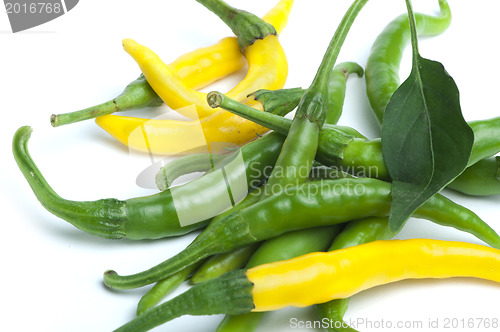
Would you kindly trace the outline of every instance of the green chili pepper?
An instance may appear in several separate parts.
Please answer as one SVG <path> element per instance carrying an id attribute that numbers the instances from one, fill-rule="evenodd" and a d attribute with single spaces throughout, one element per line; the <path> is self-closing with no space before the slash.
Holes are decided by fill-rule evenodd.
<path id="1" fill-rule="evenodd" d="M 362 67 L 353 62 L 344 62 L 344 63 L 337 64 L 332 72 L 328 82 L 329 100 L 328 110 L 325 123 L 330 124 L 336 124 L 341 116 L 345 97 L 347 78 L 351 73 L 356 73 L 358 77 L 362 77 L 364 72 Z"/>
<path id="2" fill-rule="evenodd" d="M 330 76 L 337 74 L 333 70 L 342 45 L 354 20 L 367 1 L 355 2 L 348 10 L 332 38 L 314 79 L 311 85 L 301 98 L 287 137 L 284 143 L 278 159 L 265 187 L 271 190 L 263 190 L 263 198 L 275 192 L 276 186 L 279 191 L 290 185 L 298 185 L 307 180 L 315 157 L 319 139 L 319 133 L 322 128 L 327 116 L 328 106 L 335 106 L 330 104 L 330 92 L 335 89 L 330 83 Z M 209 94 L 207 98 L 210 105 L 212 98 L 218 99 L 218 94 Z M 359 72 L 359 66 L 356 65 L 345 69 L 348 76 L 348 70 L 352 69 Z M 334 113 L 332 119 L 340 117 L 340 113 Z"/>
<path id="3" fill-rule="evenodd" d="M 205 172 L 209 170 L 214 169 L 215 165 L 228 156 L 226 155 L 200 153 L 198 154 L 188 155 L 172 160 L 165 165 L 157 172 L 155 180 L 157 186 L 160 191 L 163 191 L 169 188 L 176 179 L 184 175 L 199 172 Z"/>
<path id="4" fill-rule="evenodd" d="M 203 262 L 198 263 L 180 271 L 175 274 L 156 283 L 141 299 L 138 304 L 136 312 L 138 316 L 140 315 L 157 305 L 159 303 L 169 294 L 179 287 Z"/>
<path id="5" fill-rule="evenodd" d="M 285 260 L 307 254 L 312 252 L 325 251 L 329 245 L 341 229 L 340 224 L 332 227 L 324 227 L 314 228 L 286 233 L 275 238 L 265 241 L 254 254 L 248 263 L 245 268 L 248 269 L 260 265 L 273 262 Z M 263 312 L 254 312 L 242 315 L 234 316 L 227 315 L 218 327 L 216 332 L 231 331 L 241 331 L 250 332 L 256 330 L 264 314 Z"/>
<path id="6" fill-rule="evenodd" d="M 368 176 L 385 180 L 390 180 L 383 158 L 380 139 L 368 140 L 352 128 L 325 124 L 319 135 L 318 150 L 315 159 L 326 166 L 335 166 L 349 173 L 360 176 Z M 500 117 L 490 119 L 474 121 L 468 123 L 473 130 L 475 138 L 468 167 L 485 158 L 491 157 L 500 151 Z M 290 119 L 259 111 L 231 99 L 223 95 L 219 95 L 217 102 L 212 105 L 217 106 L 283 134 L 287 134 L 291 124 Z"/>
<path id="7" fill-rule="evenodd" d="M 31 132 L 31 127 L 21 127 L 13 137 L 13 153 L 19 167 L 39 200 L 48 211 L 88 233 L 108 238 L 153 239 L 184 234 L 205 225 L 213 217 L 230 206 L 227 189 L 221 170 L 209 174 L 187 184 L 150 196 L 134 198 L 123 201 L 115 199 L 106 199 L 82 202 L 66 200 L 57 195 L 45 180 L 29 155 L 27 145 Z M 241 148 L 239 153 L 240 157 L 224 166 L 227 181 L 246 179 L 249 190 L 255 189 L 266 177 L 264 170 L 273 165 L 276 159 L 277 145 L 281 146 L 284 137 L 278 134 L 270 134 Z"/>
<path id="8" fill-rule="evenodd" d="M 212 222 L 184 251 L 151 269 L 134 275 L 120 276 L 114 271 L 107 271 L 104 275 L 104 283 L 112 288 L 123 289 L 139 287 L 161 280 L 209 256 L 231 250 L 277 236 L 289 231 L 313 227 L 332 225 L 371 216 L 387 216 L 390 210 L 391 198 L 391 185 L 379 180 L 367 178 L 351 179 L 326 180 L 319 182 L 310 182 L 303 185 L 287 189 L 280 194 L 269 197 L 257 203 L 236 212 L 217 222 Z M 428 219 L 440 225 L 453 227 L 470 233 L 494 247 L 500 247 L 500 238 L 495 231 L 471 211 L 437 194 L 416 211 L 415 216 Z"/>
<path id="9" fill-rule="evenodd" d="M 215 255 L 211 257 L 200 267 L 196 271 L 190 279 L 194 284 L 217 278 L 225 273 L 241 268 L 247 263 L 254 252 L 258 249 L 259 245 L 258 243 L 245 247 L 243 247 L 227 253 Z"/>
<path id="10" fill-rule="evenodd" d="M 389 23 L 373 44 L 370 55 L 367 61 L 365 77 L 367 94 L 370 104 L 379 124 L 381 124 L 385 108 L 392 95 L 400 85 L 399 74 L 399 70 L 400 64 L 404 50 L 410 39 L 410 30 L 408 17 L 405 13 Z M 416 25 L 419 36 L 430 35 L 437 35 L 443 33 L 449 26 L 451 22 L 451 12 L 448 3 L 444 0 L 440 0 L 439 4 L 441 12 L 437 17 L 421 14 L 415 14 Z"/>
<path id="11" fill-rule="evenodd" d="M 396 234 L 390 230 L 387 217 L 367 218 L 350 222 L 335 239 L 331 245 L 328 251 L 342 249 L 378 240 L 387 240 L 393 238 Z M 348 306 L 349 298 L 334 300 L 321 304 L 315 306 L 320 319 L 327 318 L 329 322 L 334 322 L 329 325 L 328 330 L 332 332 L 355 332 L 356 330 L 351 328 L 343 320 L 343 318 Z"/>
<path id="12" fill-rule="evenodd" d="M 489 195 L 496 195 L 500 194 L 500 156 L 488 158 L 479 161 L 475 164 L 468 168 L 447 187 L 448 188 L 470 195 L 480 196 Z"/>
<path id="13" fill-rule="evenodd" d="M 333 300 L 322 305 L 316 305 L 315 307 L 320 320 L 327 318 L 329 324 L 326 329 L 330 332 L 359 332 L 348 325 L 343 319 L 344 315 L 348 308 L 349 299 L 340 299 L 336 300 Z"/>

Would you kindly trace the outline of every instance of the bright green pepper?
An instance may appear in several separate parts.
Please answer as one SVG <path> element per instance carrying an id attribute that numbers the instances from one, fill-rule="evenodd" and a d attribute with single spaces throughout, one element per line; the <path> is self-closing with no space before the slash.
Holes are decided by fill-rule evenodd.
<path id="1" fill-rule="evenodd" d="M 365 75 L 367 95 L 373 111 L 379 123 L 382 123 L 384 111 L 386 106 L 393 94 L 400 85 L 399 74 L 400 64 L 404 50 L 410 39 L 410 30 L 408 16 L 405 14 L 400 16 L 387 25 L 383 32 L 378 36 L 373 45 L 366 66 L 366 71 Z M 419 37 L 427 35 L 437 35 L 443 33 L 449 26 L 451 22 L 451 13 L 449 5 L 445 0 L 440 0 L 439 3 L 441 13 L 438 17 L 421 14 L 415 14 L 416 25 Z"/>
<path id="2" fill-rule="evenodd" d="M 496 195 L 500 194 L 500 156 L 488 158 L 479 161 L 465 170 L 463 173 L 447 186 L 447 188 L 471 195 L 479 196 L 492 195 Z"/>

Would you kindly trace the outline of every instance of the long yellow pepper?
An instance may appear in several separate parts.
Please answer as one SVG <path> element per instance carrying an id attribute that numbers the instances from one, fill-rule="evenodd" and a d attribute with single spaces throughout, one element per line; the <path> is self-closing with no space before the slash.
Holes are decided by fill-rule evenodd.
<path id="1" fill-rule="evenodd" d="M 218 110 L 204 118 L 191 121 L 159 120 L 151 120 L 139 118 L 113 115 L 107 115 L 96 118 L 96 123 L 116 139 L 132 149 L 161 155 L 186 154 L 196 151 L 206 151 L 208 144 L 212 153 L 225 152 L 224 147 L 231 147 L 235 144 L 241 145 L 257 137 L 257 135 L 265 133 L 268 129 L 223 110 Z M 262 18 L 274 26 L 279 34 L 285 26 L 294 0 L 282 0 Z M 231 54 L 235 51 L 240 52 L 236 37 L 225 45 Z M 260 51 L 263 40 L 255 42 L 255 47 L 248 47 L 246 52 L 252 52 L 251 56 Z M 191 117 L 198 117 L 197 109 L 193 106 L 184 108 L 184 113 L 191 112 Z M 262 110 L 262 105 L 258 102 L 251 100 L 247 100 L 250 106 Z M 184 77 L 182 83 L 186 86 L 196 86 Z M 264 46 L 277 41 L 275 36 L 269 39 Z M 182 69 L 177 69 L 177 77 Z M 263 87 L 256 87 L 252 92 Z"/>
<path id="2" fill-rule="evenodd" d="M 421 239 L 399 240 L 379 241 L 325 253 L 314 253 L 283 261 L 258 266 L 248 270 L 238 270 L 227 273 L 221 277 L 197 284 L 181 295 L 152 309 L 119 328 L 114 332 L 146 331 L 175 318 L 185 315 L 238 314 L 275 310 L 289 306 L 302 307 L 347 297 L 369 288 L 406 279 L 465 277 L 478 278 L 500 282 L 500 250 L 485 246 L 468 243 Z"/>
<path id="3" fill-rule="evenodd" d="M 180 78 L 186 87 L 192 89 L 200 89 L 242 68 L 246 63 L 245 57 L 241 53 L 238 43 L 237 37 L 225 37 L 215 44 L 207 47 L 200 48 L 179 57 L 167 66 L 176 72 L 176 76 Z M 279 35 L 286 26 L 291 9 L 293 4 L 293 0 L 282 0 L 265 14 L 262 19 L 266 22 L 274 26 Z"/>
<path id="4" fill-rule="evenodd" d="M 147 81 L 153 89 L 169 107 L 185 116 L 195 119 L 201 119 L 217 111 L 208 105 L 206 100 L 207 94 L 190 88 L 181 80 L 177 73 L 162 61 L 153 51 L 131 39 L 125 39 L 122 43 L 126 52 L 130 54 L 139 65 Z M 227 93 L 229 97 L 241 102 L 245 102 L 249 94 L 259 89 L 277 90 L 283 87 L 287 76 L 288 68 L 285 54 L 276 36 L 270 34 L 263 39 L 257 41 L 245 50 L 245 57 L 248 62 L 248 71 L 245 78 L 237 85 Z M 184 112 L 184 107 L 195 104 L 197 113 Z"/>
<path id="5" fill-rule="evenodd" d="M 255 307 L 252 311 L 265 311 L 274 310 L 288 306 L 303 307 L 336 299 L 349 297 L 359 292 L 373 287 L 406 279 L 472 277 L 500 282 L 500 250 L 489 247 L 461 242 L 453 242 L 425 239 L 378 241 L 345 249 L 324 253 L 313 253 L 285 261 L 258 266 L 247 271 L 246 275 L 253 284 L 252 294 Z"/>
<path id="6" fill-rule="evenodd" d="M 220 110 L 215 113 L 200 120 L 185 121 L 169 120 L 153 120 L 113 115 L 106 115 L 96 119 L 96 123 L 123 144 L 135 150 L 161 155 L 186 154 L 201 152 L 221 153 L 229 151 L 227 149 L 242 145 L 268 131 L 268 129 L 224 110 Z M 261 102 L 254 101 L 249 105 L 257 109 L 263 110 Z"/>

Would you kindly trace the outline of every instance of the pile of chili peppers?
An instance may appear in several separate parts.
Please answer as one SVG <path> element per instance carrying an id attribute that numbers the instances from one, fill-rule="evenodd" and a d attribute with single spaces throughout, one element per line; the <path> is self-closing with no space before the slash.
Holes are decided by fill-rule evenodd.
<path id="1" fill-rule="evenodd" d="M 38 199 L 48 211 L 88 233 L 111 239 L 156 239 L 181 235 L 206 227 L 186 249 L 160 264 L 140 273 L 123 276 L 112 270 L 104 272 L 104 285 L 114 289 L 130 289 L 156 283 L 138 303 L 137 317 L 115 331 L 146 331 L 182 315 L 227 314 L 216 331 L 251 331 L 256 330 L 264 312 L 290 306 L 302 307 L 316 305 L 318 316 L 340 323 L 331 325 L 331 331 L 354 331 L 343 322 L 349 297 L 368 288 L 409 278 L 475 277 L 500 282 L 500 236 L 473 212 L 437 193 L 416 210 L 413 216 L 470 233 L 488 245 L 422 239 L 392 240 L 398 233 L 389 224 L 392 197 L 390 176 L 384 161 L 380 139 L 368 139 L 354 129 L 335 125 L 341 116 L 347 80 L 351 74 L 366 77 L 367 94 L 376 117 L 381 125 L 386 106 L 400 84 L 398 74 L 403 51 L 410 39 L 408 16 L 402 15 L 391 22 L 375 41 L 365 69 L 353 62 L 336 64 L 337 57 L 351 25 L 368 0 L 355 0 L 337 29 L 309 88 L 284 89 L 288 68 L 285 54 L 277 35 L 285 28 L 294 0 L 282 0 L 261 19 L 250 13 L 232 7 L 220 0 L 196 0 L 226 22 L 236 36 L 223 39 L 215 45 L 189 52 L 167 66 L 151 49 L 130 39 L 123 40 L 123 48 L 139 64 L 142 74 L 114 100 L 79 111 L 51 116 L 52 126 L 59 126 L 94 118 L 97 124 L 120 142 L 136 150 L 165 155 L 185 154 L 161 168 L 156 177 L 159 194 L 125 200 L 71 201 L 60 197 L 48 184 L 31 158 L 27 146 L 31 133 L 31 127 L 22 127 L 14 135 L 13 146 L 15 159 Z M 500 193 L 500 158 L 500 117 L 468 123 L 474 134 L 474 144 L 466 170 L 446 187 L 470 195 L 495 195 Z M 188 117 L 191 121 L 151 120 L 116 115 L 112 113 L 164 104 Z M 440 16 L 414 15 L 419 35 L 439 35 L 450 25 L 451 13 L 446 1 L 440 0 Z M 203 93 L 198 90 L 242 68 L 248 62 L 247 76 L 228 93 Z M 162 300 L 187 279 L 194 284 L 188 291 L 162 304 Z M 182 175 L 201 171 L 206 174 L 181 186 L 171 186 Z M 295 109 L 293 120 L 283 117 Z"/>

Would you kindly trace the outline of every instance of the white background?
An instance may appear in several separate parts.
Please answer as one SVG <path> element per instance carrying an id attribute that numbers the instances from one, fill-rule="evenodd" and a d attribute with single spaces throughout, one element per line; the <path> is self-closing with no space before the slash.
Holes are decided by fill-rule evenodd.
<path id="1" fill-rule="evenodd" d="M 75 200 L 93 200 L 106 197 L 125 199 L 157 192 L 137 187 L 135 177 L 150 164 L 149 156 L 133 154 L 90 121 L 53 129 L 49 123 L 50 114 L 69 112 L 111 99 L 140 74 L 137 65 L 121 48 L 122 38 L 133 38 L 154 50 L 168 63 L 180 55 L 196 48 L 210 45 L 232 33 L 216 17 L 194 1 L 116 1 L 84 0 L 65 15 L 51 22 L 24 32 L 12 34 L 5 11 L 0 12 L 0 93 L 2 123 L 1 136 L 0 201 L 2 205 L 1 277 L 3 310 L 0 331 L 110 331 L 134 317 L 136 303 L 147 288 L 118 292 L 108 290 L 102 284 L 101 274 L 110 267 L 122 274 L 135 273 L 158 263 L 180 251 L 194 236 L 154 241 L 107 240 L 87 235 L 49 213 L 40 205 L 14 162 L 10 145 L 15 130 L 22 125 L 31 125 L 34 129 L 30 145 L 32 156 L 50 184 L 63 197 Z M 498 15 L 500 4 L 495 0 L 467 1 L 449 0 L 455 18 L 451 27 L 443 36 L 420 42 L 422 56 L 442 61 L 459 86 L 464 117 L 469 120 L 499 116 L 498 96 L 499 56 L 497 43 L 500 30 Z M 490 282 L 457 279 L 442 281 L 409 281 L 377 288 L 355 296 L 347 313 L 347 319 L 365 318 L 374 321 L 423 321 L 425 327 L 429 319 L 462 318 L 500 318 L 500 287 Z M 288 56 L 289 76 L 286 87 L 309 86 L 331 36 L 351 1 L 343 0 L 296 0 L 288 25 L 280 39 Z M 374 38 L 391 19 L 405 11 L 404 0 L 379 0 L 370 2 L 359 15 L 340 55 L 339 61 L 356 61 L 364 66 Z M 369 137 L 377 137 L 379 133 L 364 92 L 364 80 L 353 78 L 349 81 L 346 103 L 340 124 L 354 126 Z M 471 236 L 421 220 L 410 220 L 399 238 L 423 237 L 480 242 Z M 499 197 L 477 198 L 446 192 L 447 196 L 470 208 L 499 232 L 498 207 Z M 288 331 L 291 316 L 305 321 L 315 319 L 313 309 L 286 309 L 267 315 L 261 326 L 260 331 Z M 201 317 L 185 316 L 154 331 L 214 331 L 221 316 Z M 262 15 L 277 1 L 255 1 L 232 0 L 230 4 Z M 418 12 L 437 13 L 437 0 L 414 0 L 414 8 Z M 243 71 L 212 88 L 226 90 L 244 76 Z M 158 114 L 158 110 L 131 113 L 149 118 Z M 401 75 L 407 76 L 410 62 L 407 52 Z M 358 327 L 365 331 L 386 330 Z M 451 329 L 456 332 L 475 329 Z"/>

